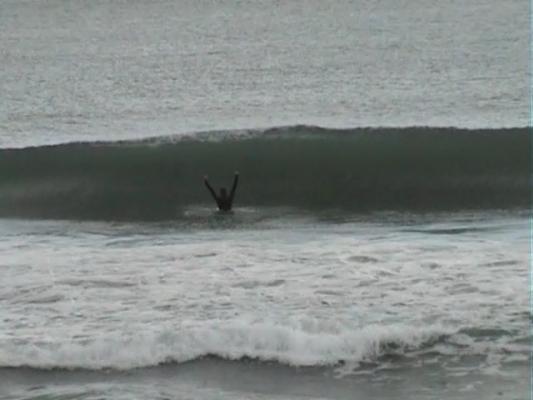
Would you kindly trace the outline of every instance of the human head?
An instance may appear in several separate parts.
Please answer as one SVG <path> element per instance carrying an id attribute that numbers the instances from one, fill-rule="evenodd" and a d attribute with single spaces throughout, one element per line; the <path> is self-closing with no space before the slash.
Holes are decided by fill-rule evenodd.
<path id="1" fill-rule="evenodd" d="M 220 197 L 225 198 L 227 197 L 227 193 L 226 188 L 222 187 L 220 189 Z"/>

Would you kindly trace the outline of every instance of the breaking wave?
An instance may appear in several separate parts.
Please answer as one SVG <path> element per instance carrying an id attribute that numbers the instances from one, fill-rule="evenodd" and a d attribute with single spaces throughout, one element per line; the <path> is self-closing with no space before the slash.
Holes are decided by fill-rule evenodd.
<path id="1" fill-rule="evenodd" d="M 132 330 L 128 332 L 108 334 L 92 338 L 64 338 L 60 340 L 26 341 L 22 339 L 3 340 L 0 349 L 0 368 L 73 369 L 97 370 L 104 369 L 124 370 L 149 367 L 171 363 L 183 363 L 211 356 L 234 361 L 251 359 L 263 362 L 273 362 L 298 367 L 322 367 L 374 365 L 400 358 L 410 358 L 416 361 L 422 357 L 474 355 L 523 355 L 527 361 L 529 350 L 528 342 L 517 344 L 515 340 L 501 340 L 516 334 L 497 334 L 480 343 L 477 335 L 468 335 L 468 329 L 455 331 L 441 326 L 371 325 L 356 329 L 334 323 L 328 324 L 310 319 L 302 319 L 283 324 L 265 321 L 260 322 L 243 320 L 206 322 L 202 324 L 189 325 L 185 324 L 177 328 L 168 328 L 151 331 Z"/>
<path id="2" fill-rule="evenodd" d="M 21 341 L 0 346 L 0 367 L 27 367 L 43 369 L 116 369 L 123 370 L 153 366 L 169 363 L 182 363 L 208 356 L 213 356 L 229 360 L 254 359 L 261 361 L 273 361 L 292 366 L 330 366 L 342 363 L 354 363 L 377 361 L 379 357 L 389 354 L 403 354 L 438 342 L 450 332 L 438 327 L 417 328 L 400 325 L 391 327 L 369 326 L 358 331 L 338 330 L 325 330 L 318 326 L 294 325 L 281 325 L 264 322 L 251 324 L 243 321 L 207 324 L 202 326 L 184 326 L 177 330 L 168 329 L 164 331 L 105 336 L 99 339 L 75 340 L 57 342 L 25 343 Z"/>
<path id="3" fill-rule="evenodd" d="M 230 185 L 234 169 L 242 173 L 236 201 L 239 205 L 251 207 L 287 207 L 309 210 L 333 209 L 352 212 L 387 210 L 449 210 L 462 209 L 527 208 L 529 199 L 529 140 L 527 128 L 482 130 L 469 130 L 450 128 L 362 128 L 339 130 L 307 126 L 294 126 L 260 131 L 220 132 L 134 141 L 73 143 L 18 149 L 0 149 L 0 217 L 15 217 L 132 220 L 164 220 L 184 217 L 187 207 L 212 204 L 202 182 L 203 175 L 208 173 L 214 186 Z"/>

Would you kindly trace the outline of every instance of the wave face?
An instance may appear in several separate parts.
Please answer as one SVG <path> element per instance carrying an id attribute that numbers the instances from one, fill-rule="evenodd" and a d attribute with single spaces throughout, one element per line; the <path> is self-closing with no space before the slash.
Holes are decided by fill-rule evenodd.
<path id="1" fill-rule="evenodd" d="M 259 207 L 291 207 L 310 210 L 331 209 L 359 212 L 386 210 L 440 210 L 527 207 L 529 198 L 528 175 L 529 138 L 527 128 L 492 130 L 465 130 L 450 128 L 365 128 L 341 130 L 304 126 L 295 126 L 251 132 L 203 134 L 177 138 L 173 137 L 124 142 L 72 143 L 50 146 L 0 150 L 0 216 L 9 217 L 139 220 L 159 220 L 179 218 L 189 206 L 213 203 L 202 181 L 203 174 L 208 174 L 214 186 L 230 186 L 234 169 L 241 171 L 241 179 L 236 198 L 236 205 Z"/>

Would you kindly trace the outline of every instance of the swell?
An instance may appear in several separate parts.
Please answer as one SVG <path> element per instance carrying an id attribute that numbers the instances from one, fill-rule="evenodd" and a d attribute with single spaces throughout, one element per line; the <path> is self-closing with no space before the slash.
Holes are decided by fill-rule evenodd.
<path id="1" fill-rule="evenodd" d="M 527 128 L 484 130 L 466 130 L 451 128 L 365 128 L 338 130 L 304 126 L 295 126 L 253 132 L 219 133 L 124 142 L 73 143 L 50 146 L 0 150 L 0 216 L 8 217 L 96 219 L 143 219 L 156 220 L 180 218 L 188 206 L 213 204 L 202 182 L 202 176 L 207 173 L 215 186 L 230 186 L 234 169 L 242 172 L 236 200 L 237 205 L 257 207 L 292 207 L 309 210 L 332 209 L 354 212 L 382 210 L 441 210 L 527 207 L 529 195 L 528 178 L 529 145 Z"/>

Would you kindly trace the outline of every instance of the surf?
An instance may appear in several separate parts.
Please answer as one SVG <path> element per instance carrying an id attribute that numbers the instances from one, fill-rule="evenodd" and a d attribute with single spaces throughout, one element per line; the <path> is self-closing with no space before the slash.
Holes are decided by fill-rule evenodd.
<path id="1" fill-rule="evenodd" d="M 147 139 L 135 141 L 70 143 L 18 149 L 0 149 L 0 217 L 92 219 L 101 220 L 164 220 L 185 218 L 191 206 L 211 206 L 211 200 L 202 183 L 202 176 L 207 173 L 215 186 L 228 186 L 234 170 L 241 170 L 242 180 L 235 202 L 236 207 L 285 207 L 312 212 L 329 209 L 361 213 L 386 210 L 432 211 L 437 210 L 527 208 L 529 195 L 528 176 L 528 128 L 473 130 L 450 128 L 358 128 L 342 130 L 303 126 L 293 126 L 258 131 L 215 133 Z"/>

